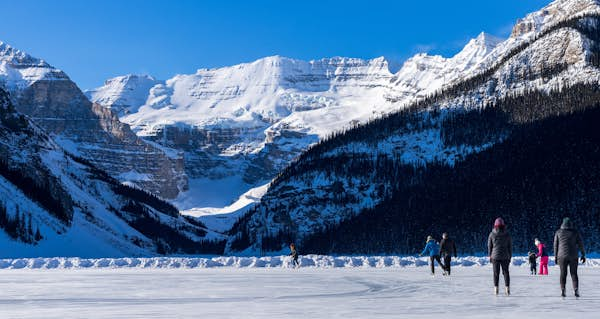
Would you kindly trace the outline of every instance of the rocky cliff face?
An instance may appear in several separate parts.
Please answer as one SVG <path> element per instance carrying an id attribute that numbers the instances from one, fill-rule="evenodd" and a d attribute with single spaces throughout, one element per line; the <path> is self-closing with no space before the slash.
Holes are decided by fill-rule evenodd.
<path id="1" fill-rule="evenodd" d="M 519 19 L 513 28 L 511 38 L 515 38 L 525 36 L 529 34 L 542 31 L 543 28 L 551 25 L 551 24 L 582 13 L 597 10 L 598 2 L 597 0 L 561 0 L 553 2 L 541 10 L 532 13 L 528 15 L 523 19 Z"/>
<path id="2" fill-rule="evenodd" d="M 144 256 L 165 253 L 195 253 L 212 249 L 203 240 L 214 237 L 199 224 L 191 222 L 182 217 L 174 207 L 149 193 L 123 185 L 84 159 L 67 153 L 45 133 L 41 127 L 31 122 L 29 118 L 16 111 L 7 92 L 0 88 L 0 238 L 4 257 L 76 256 L 100 257 L 119 256 Z"/>
<path id="3" fill-rule="evenodd" d="M 0 43 L 0 82 L 11 94 L 18 111 L 27 115 L 45 130 L 53 135 L 54 139 L 67 150 L 87 159 L 122 181 L 132 183 L 166 198 L 174 198 L 187 187 L 187 180 L 183 168 L 183 158 L 175 154 L 168 155 L 164 151 L 140 139 L 132 132 L 127 124 L 121 123 L 111 111 L 91 103 L 75 84 L 61 71 L 54 68 L 43 61 L 32 57 L 3 43 Z"/>
<path id="4" fill-rule="evenodd" d="M 454 57 L 449 59 L 438 56 L 418 55 L 406 62 L 398 72 L 392 74 L 388 60 L 384 58 L 366 60 L 340 57 L 310 61 L 302 61 L 278 56 L 268 57 L 257 61 L 224 68 L 198 70 L 195 74 L 178 75 L 147 90 L 144 98 L 138 90 L 123 90 L 123 79 L 133 79 L 137 76 L 126 76 L 108 80 L 103 87 L 87 92 L 91 99 L 107 107 L 132 110 L 120 117 L 122 121 L 129 124 L 136 133 L 145 139 L 184 153 L 185 172 L 193 179 L 210 180 L 219 183 L 231 178 L 240 177 L 244 186 L 232 187 L 222 204 L 227 205 L 249 189 L 268 182 L 283 168 L 310 145 L 336 131 L 342 130 L 395 110 L 403 104 L 428 95 L 450 82 L 475 71 L 501 41 L 483 32 Z M 202 190 L 196 190 L 198 201 L 176 200 L 183 210 L 203 207 Z"/>

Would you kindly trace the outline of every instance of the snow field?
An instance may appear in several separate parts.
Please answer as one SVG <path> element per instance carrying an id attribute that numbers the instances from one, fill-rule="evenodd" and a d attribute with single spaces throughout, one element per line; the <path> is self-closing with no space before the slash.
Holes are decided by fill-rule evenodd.
<path id="1" fill-rule="evenodd" d="M 205 258 L 179 257 L 119 258 L 101 258 L 91 259 L 75 257 L 33 258 L 5 259 L 0 259 L 0 269 L 6 270 L 17 269 L 97 269 L 134 268 L 186 269 L 207 268 L 292 268 L 291 259 L 287 256 L 247 257 L 221 256 Z M 340 256 L 304 255 L 299 257 L 300 267 L 305 268 L 415 268 L 428 266 L 429 257 L 371 256 Z M 481 268 L 489 265 L 488 257 L 459 257 L 452 260 L 453 267 L 468 268 Z M 512 267 L 529 268 L 526 257 L 513 257 L 512 262 Z M 588 259 L 585 265 L 579 266 L 585 268 L 600 268 L 600 259 Z M 552 258 L 549 266 L 555 265 Z"/>
<path id="2" fill-rule="evenodd" d="M 569 298 L 559 298 L 558 269 L 550 266 L 550 276 L 530 276 L 524 264 L 511 268 L 512 296 L 492 295 L 491 268 L 488 264 L 455 267 L 452 277 L 437 276 L 431 277 L 427 267 L 416 266 L 376 268 L 372 267 L 334 267 L 328 268 L 304 267 L 299 269 L 283 268 L 240 268 L 228 267 L 204 269 L 149 269 L 127 268 L 102 269 L 94 268 L 73 270 L 59 269 L 17 269 L 0 271 L 0 318 L 145 318 L 398 318 L 596 318 L 600 293 L 596 288 L 600 283 L 600 271 L 594 267 L 581 267 L 580 274 L 582 298 L 574 299 L 569 288 Z"/>

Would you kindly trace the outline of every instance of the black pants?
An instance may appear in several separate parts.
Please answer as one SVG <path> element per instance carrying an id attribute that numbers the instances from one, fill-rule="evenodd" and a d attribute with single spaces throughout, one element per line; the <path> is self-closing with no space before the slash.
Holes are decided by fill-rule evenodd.
<path id="1" fill-rule="evenodd" d="M 296 256 L 294 256 L 292 260 L 292 264 L 297 267 L 298 266 L 299 266 L 298 258 L 297 254 Z"/>
<path id="2" fill-rule="evenodd" d="M 437 261 L 438 265 L 443 269 L 444 269 L 444 265 L 442 264 L 441 259 L 439 255 L 433 255 L 435 256 L 430 256 L 430 260 L 431 272 L 433 274 L 435 273 L 434 266 L 434 260 Z"/>
<path id="3" fill-rule="evenodd" d="M 494 260 L 492 261 L 493 267 L 493 273 L 494 285 L 496 288 L 499 284 L 499 280 L 500 270 L 501 268 L 504 278 L 505 286 L 508 287 L 510 286 L 510 279 L 509 268 L 510 260 Z"/>
<path id="4" fill-rule="evenodd" d="M 452 256 L 450 255 L 444 255 L 444 259 L 443 257 L 444 263 L 444 268 L 447 273 L 450 274 L 451 270 L 451 260 Z"/>
<path id="5" fill-rule="evenodd" d="M 537 264 L 535 263 L 530 263 L 530 271 L 532 275 L 536 275 L 537 273 Z"/>
<path id="6" fill-rule="evenodd" d="M 560 258 L 558 261 L 560 269 L 560 281 L 561 289 L 565 289 L 566 285 L 567 273 L 567 268 L 569 268 L 570 275 L 572 280 L 574 290 L 578 290 L 578 276 L 577 272 L 578 264 L 578 258 Z"/>

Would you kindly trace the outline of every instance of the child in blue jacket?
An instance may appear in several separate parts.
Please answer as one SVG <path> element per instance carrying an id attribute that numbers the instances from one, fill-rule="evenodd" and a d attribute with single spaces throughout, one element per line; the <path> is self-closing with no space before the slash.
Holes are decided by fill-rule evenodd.
<path id="1" fill-rule="evenodd" d="M 428 236 L 425 248 L 419 256 L 428 255 L 429 255 L 430 259 L 431 274 L 434 275 L 435 273 L 434 265 L 434 261 L 437 261 L 438 265 L 444 270 L 439 253 L 440 249 L 439 245 L 432 236 Z"/>

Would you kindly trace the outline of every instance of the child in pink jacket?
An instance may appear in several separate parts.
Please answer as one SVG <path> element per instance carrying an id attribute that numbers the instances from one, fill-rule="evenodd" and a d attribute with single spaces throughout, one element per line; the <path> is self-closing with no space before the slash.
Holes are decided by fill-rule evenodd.
<path id="1" fill-rule="evenodd" d="M 536 238 L 535 240 L 535 244 L 538 249 L 537 257 L 540 257 L 540 268 L 538 274 L 541 275 L 548 275 L 548 267 L 549 255 L 546 247 L 540 240 Z"/>

